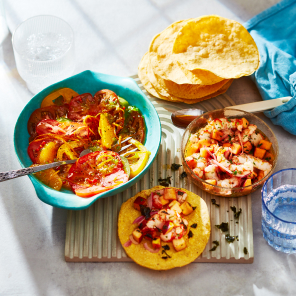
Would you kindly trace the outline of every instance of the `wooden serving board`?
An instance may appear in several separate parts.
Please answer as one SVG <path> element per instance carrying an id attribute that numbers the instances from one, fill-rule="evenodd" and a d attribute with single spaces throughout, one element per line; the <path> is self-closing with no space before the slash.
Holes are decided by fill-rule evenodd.
<path id="1" fill-rule="evenodd" d="M 194 262 L 231 263 L 252 263 L 254 258 L 251 195 L 237 198 L 227 198 L 214 196 L 201 190 L 193 184 L 189 182 L 187 178 L 181 179 L 182 168 L 175 172 L 170 169 L 172 163 L 181 164 L 181 139 L 184 131 L 175 127 L 170 120 L 171 112 L 183 108 L 197 108 L 207 111 L 227 107 L 235 104 L 226 94 L 192 105 L 180 104 L 163 101 L 150 96 L 142 86 L 136 74 L 133 77 L 154 105 L 160 117 L 162 128 L 162 137 L 160 149 L 156 159 L 147 173 L 142 179 L 130 188 L 123 192 L 114 196 L 98 200 L 86 210 L 78 211 L 68 211 L 65 248 L 65 261 L 70 262 L 132 262 L 121 246 L 117 233 L 117 218 L 122 203 L 140 191 L 158 185 L 158 179 L 171 176 L 172 186 L 188 189 L 202 197 L 206 202 L 209 210 L 211 221 L 211 233 L 209 241 L 204 251 Z M 229 222 L 229 235 L 238 236 L 238 240 L 230 244 L 226 242 L 224 234 L 214 226 L 223 222 Z M 229 206 L 234 206 L 238 209 L 243 209 L 239 219 L 234 219 L 234 214 Z M 218 241 L 219 245 L 215 251 L 208 251 L 214 246 L 213 241 Z M 213 197 L 220 206 L 216 206 L 211 203 Z M 245 247 L 248 254 L 243 253 Z"/>

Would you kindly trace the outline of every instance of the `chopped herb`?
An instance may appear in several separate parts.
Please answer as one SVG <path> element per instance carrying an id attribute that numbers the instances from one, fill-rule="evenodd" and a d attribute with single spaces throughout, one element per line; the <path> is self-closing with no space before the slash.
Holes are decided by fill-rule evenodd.
<path id="1" fill-rule="evenodd" d="M 182 172 L 182 174 L 180 176 L 181 179 L 185 178 L 186 176 L 187 178 L 187 173 L 186 172 Z"/>
<path id="2" fill-rule="evenodd" d="M 197 223 L 195 223 L 190 226 L 192 228 L 197 228 Z"/>
<path id="3" fill-rule="evenodd" d="M 63 117 L 60 117 L 56 119 L 57 121 L 62 122 L 71 122 L 71 120 L 67 118 Z"/>
<path id="4" fill-rule="evenodd" d="M 261 147 L 262 146 L 262 142 L 261 144 L 258 144 L 257 147 Z"/>
<path id="5" fill-rule="evenodd" d="M 229 119 L 226 120 L 229 122 L 231 122 L 231 120 Z"/>
<path id="6" fill-rule="evenodd" d="M 246 247 L 244 247 L 243 251 L 246 256 L 248 253 L 248 251 Z"/>
<path id="7" fill-rule="evenodd" d="M 216 245 L 212 247 L 209 251 L 215 251 L 219 245 L 219 242 L 217 241 L 213 241 L 213 244 Z"/>
<path id="8" fill-rule="evenodd" d="M 226 233 L 225 238 L 228 243 L 233 243 L 234 242 L 236 237 L 232 236 L 231 237 L 228 233 L 227 235 Z"/>
<path id="9" fill-rule="evenodd" d="M 146 237 L 147 237 L 152 240 L 153 238 L 151 234 L 149 233 L 148 233 L 143 236 Z"/>
<path id="10" fill-rule="evenodd" d="M 212 204 L 216 206 L 216 207 L 220 207 L 220 205 L 216 203 L 216 200 L 215 199 L 211 199 Z"/>
<path id="11" fill-rule="evenodd" d="M 169 176 L 168 177 L 164 179 L 160 178 L 159 177 L 158 181 L 162 187 L 163 186 L 168 187 L 171 183 L 171 178 L 173 177 Z"/>
<path id="12" fill-rule="evenodd" d="M 174 163 L 171 165 L 171 170 L 173 171 L 177 171 L 182 165 Z"/>
<path id="13" fill-rule="evenodd" d="M 223 232 L 225 232 L 229 231 L 228 221 L 227 223 L 223 222 L 219 225 L 214 225 Z"/>
<path id="14" fill-rule="evenodd" d="M 271 157 L 266 157 L 265 159 L 266 161 L 270 161 L 271 159 Z"/>
<path id="15" fill-rule="evenodd" d="M 229 142 L 230 142 L 232 138 L 231 137 L 229 134 L 228 137 Z"/>
<path id="16" fill-rule="evenodd" d="M 242 171 L 238 171 L 239 174 L 242 174 Z"/>
<path id="17" fill-rule="evenodd" d="M 232 164 L 233 163 L 232 160 L 230 160 L 228 161 Z"/>
<path id="18" fill-rule="evenodd" d="M 193 234 L 191 230 L 190 230 L 188 234 L 188 238 L 194 237 L 193 236 Z"/>
<path id="19" fill-rule="evenodd" d="M 241 215 L 242 211 L 241 207 L 239 211 L 237 211 L 235 206 L 232 206 L 230 207 L 231 209 L 234 213 L 234 217 L 235 219 L 239 219 L 240 213 Z"/>
<path id="20" fill-rule="evenodd" d="M 140 209 L 141 213 L 145 218 L 147 220 L 151 219 L 150 218 L 150 210 L 151 212 L 150 208 L 143 205 L 140 205 Z"/>
<path id="21" fill-rule="evenodd" d="M 235 175 L 237 175 L 237 170 L 236 170 L 232 173 Z"/>
<path id="22" fill-rule="evenodd" d="M 185 192 L 179 191 L 178 190 L 177 195 L 179 195 L 183 196 Z"/>
<path id="23" fill-rule="evenodd" d="M 168 245 L 165 245 L 161 247 L 163 248 L 162 253 L 163 254 L 167 255 L 166 256 L 161 258 L 165 259 L 170 258 L 172 257 L 168 254 L 167 253 L 166 251 L 171 249 L 170 248 Z"/>
<path id="24" fill-rule="evenodd" d="M 187 230 L 187 226 L 184 222 L 183 219 L 181 223 L 183 225 L 185 230 Z"/>

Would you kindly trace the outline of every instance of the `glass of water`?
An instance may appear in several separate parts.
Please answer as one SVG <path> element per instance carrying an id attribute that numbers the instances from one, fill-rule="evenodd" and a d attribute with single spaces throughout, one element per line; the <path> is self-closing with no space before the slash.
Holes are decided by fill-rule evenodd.
<path id="1" fill-rule="evenodd" d="M 262 227 L 263 235 L 268 244 L 279 251 L 287 253 L 296 253 L 296 171 L 295 167 L 290 169 L 285 169 L 275 173 L 266 181 L 262 189 Z"/>
<path id="2" fill-rule="evenodd" d="M 18 26 L 13 35 L 12 40 L 17 69 L 21 77 L 25 80 L 30 91 L 35 94 L 50 85 L 66 78 L 72 75 L 75 67 L 74 34 L 72 29 L 67 22 L 57 17 L 48 15 L 40 15 L 28 19 Z"/>

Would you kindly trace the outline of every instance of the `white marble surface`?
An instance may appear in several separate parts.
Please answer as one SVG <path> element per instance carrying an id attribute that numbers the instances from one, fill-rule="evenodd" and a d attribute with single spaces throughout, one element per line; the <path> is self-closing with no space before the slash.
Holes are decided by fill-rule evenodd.
<path id="1" fill-rule="evenodd" d="M 269 247 L 262 236 L 260 190 L 252 195 L 255 261 L 252 265 L 218 264 L 192 264 L 180 269 L 163 272 L 155 272 L 130 263 L 65 263 L 64 258 L 64 248 L 66 217 L 66 211 L 46 205 L 38 199 L 29 178 L 25 177 L 0 184 L 0 295 L 239 295 L 296 295 L 296 255 L 288 255 L 280 253 Z M 276 0 L 236 0 L 189 0 L 185 1 L 169 0 L 128 0 L 124 1 L 116 0 L 53 0 L 49 1 L 27 0 L 23 1 L 11 0 L 6 2 L 7 23 L 12 32 L 21 21 L 29 17 L 40 14 L 53 14 L 67 20 L 75 31 L 77 59 L 75 73 L 88 69 L 122 76 L 135 74 L 141 57 L 146 51 L 153 35 L 159 32 L 174 21 L 207 14 L 217 14 L 243 22 L 279 1 Z M 20 167 L 14 152 L 13 143 L 13 129 L 19 113 L 32 96 L 16 70 L 11 43 L 11 35 L 8 35 L 0 49 L 0 171 L 16 169 Z M 295 137 L 289 134 L 279 127 L 274 126 L 266 117 L 265 120 L 273 129 L 280 144 L 280 153 L 276 170 L 296 166 L 295 152 Z M 255 86 L 249 78 L 242 78 L 235 81 L 227 92 L 237 104 L 261 99 Z"/>

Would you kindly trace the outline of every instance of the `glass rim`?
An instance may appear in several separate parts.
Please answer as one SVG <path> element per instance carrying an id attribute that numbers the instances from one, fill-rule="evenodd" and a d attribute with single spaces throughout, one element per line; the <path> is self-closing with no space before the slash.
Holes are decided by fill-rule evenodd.
<path id="1" fill-rule="evenodd" d="M 189 170 L 191 175 L 192 175 L 196 178 L 201 182 L 214 187 L 212 188 L 227 190 L 233 190 L 238 191 L 244 189 L 251 189 L 254 187 L 260 186 L 264 181 L 267 182 L 267 178 L 268 179 L 272 176 L 271 174 L 275 168 L 277 164 L 278 155 L 278 151 L 279 150 L 275 151 L 275 158 L 274 163 L 270 172 L 260 180 L 248 186 L 229 188 L 211 184 L 202 179 L 195 174 L 188 165 L 186 161 L 185 160 L 185 154 L 182 148 L 181 150 L 182 160 L 188 170 Z M 217 109 L 203 113 L 192 121 L 185 130 L 181 140 L 182 145 L 184 140 L 184 139 L 186 131 L 190 129 L 195 123 L 198 120 L 203 116 L 213 112 L 223 111 L 228 108 L 223 108 L 221 109 Z M 271 132 L 275 139 L 277 144 L 278 144 L 277 139 L 274 133 L 270 127 L 260 118 L 252 113 L 243 110 L 232 108 L 230 110 L 239 111 L 245 114 L 255 116 L 262 124 L 266 126 L 269 131 Z M 223 197 L 231 197 L 231 193 L 229 196 L 220 195 Z"/>
<path id="2" fill-rule="evenodd" d="M 75 40 L 73 28 L 70 26 L 68 22 L 61 18 L 53 15 L 37 15 L 28 18 L 19 24 L 14 31 L 12 35 L 12 44 L 13 50 L 17 52 L 20 56 L 20 53 L 16 47 L 14 45 L 15 35 L 17 31 L 23 24 L 32 19 L 42 17 L 49 17 L 61 20 L 63 22 L 68 26 L 71 32 L 72 37 L 72 41 L 68 49 L 59 57 L 53 60 L 41 61 L 35 60 L 29 59 L 31 58 L 26 58 L 27 61 L 31 61 L 35 63 L 45 63 L 43 64 L 51 63 L 54 61 L 56 61 L 64 57 L 70 50 L 73 46 Z"/>
<path id="3" fill-rule="evenodd" d="M 280 218 L 272 213 L 267 206 L 264 200 L 263 195 L 263 191 L 266 190 L 267 184 L 268 181 L 275 175 L 282 173 L 284 171 L 296 171 L 296 168 L 286 168 L 288 169 L 283 169 L 279 171 L 274 173 L 270 176 L 269 177 L 264 183 L 263 187 L 261 191 L 261 196 L 262 202 L 267 211 L 275 218 L 285 223 L 294 224 L 296 225 L 296 222 L 287 221 L 285 220 Z M 296 188 L 296 185 L 295 186 Z"/>

